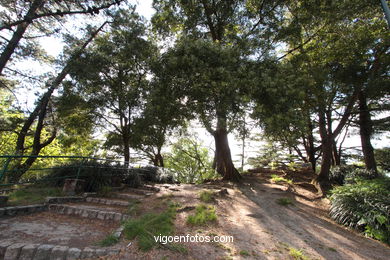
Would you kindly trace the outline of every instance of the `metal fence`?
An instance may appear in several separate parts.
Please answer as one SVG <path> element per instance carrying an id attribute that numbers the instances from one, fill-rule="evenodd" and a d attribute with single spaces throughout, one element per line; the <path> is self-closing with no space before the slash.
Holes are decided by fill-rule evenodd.
<path id="1" fill-rule="evenodd" d="M 90 168 L 94 168 L 96 171 L 97 176 L 102 172 L 107 172 L 108 170 L 112 170 L 123 173 L 131 174 L 133 168 L 138 168 L 119 160 L 111 159 L 106 159 L 94 157 L 74 156 L 35 156 L 13 155 L 0 155 L 0 187 L 19 185 L 24 185 L 36 183 L 43 181 L 47 181 L 51 179 L 57 179 L 74 178 L 78 179 L 84 170 Z M 27 169 L 18 167 L 16 167 L 22 163 L 20 162 L 30 158 L 36 159 L 32 166 Z M 47 177 L 55 171 L 60 169 L 62 170 L 67 169 L 68 175 L 61 176 L 50 178 Z M 14 174 L 20 173 L 20 171 L 25 171 L 25 172 L 18 182 L 9 182 L 8 179 Z"/>

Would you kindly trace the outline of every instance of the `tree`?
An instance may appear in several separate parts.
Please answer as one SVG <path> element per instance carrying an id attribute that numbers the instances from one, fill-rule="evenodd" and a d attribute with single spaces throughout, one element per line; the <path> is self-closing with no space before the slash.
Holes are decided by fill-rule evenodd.
<path id="1" fill-rule="evenodd" d="M 46 91 L 38 101 L 33 111 L 24 119 L 18 132 L 15 147 L 15 155 L 22 156 L 27 152 L 27 148 L 26 139 L 29 134 L 33 134 L 33 140 L 28 158 L 24 160 L 22 157 L 18 158 L 14 164 L 11 171 L 13 174 L 9 176 L 8 181 L 16 183 L 31 166 L 36 160 L 41 150 L 52 143 L 57 136 L 57 132 L 51 99 L 53 93 L 61 84 L 65 78 L 70 72 L 74 62 L 79 58 L 84 50 L 105 25 L 106 22 L 95 31 L 91 35 L 86 41 L 71 54 L 66 64 L 58 75 L 50 80 L 46 84 Z M 46 139 L 42 141 L 44 132 L 49 132 L 50 134 L 46 135 Z M 33 126 L 34 130 L 30 131 Z M 47 117 L 49 113 L 51 116 Z"/>
<path id="2" fill-rule="evenodd" d="M 180 139 L 172 145 L 172 150 L 170 154 L 166 156 L 167 158 L 166 163 L 166 167 L 173 170 L 177 173 L 177 178 L 180 182 L 189 183 L 200 183 L 205 180 L 213 178 L 215 175 L 214 171 L 211 167 L 211 160 L 207 148 L 202 147 L 201 143 L 197 140 L 193 138 L 189 137 L 185 137 Z"/>
<path id="3" fill-rule="evenodd" d="M 326 191 L 329 187 L 329 172 L 332 162 L 337 164 L 338 152 L 336 148 L 337 138 L 350 122 L 352 116 L 356 110 L 356 104 L 358 99 L 376 77 L 383 78 L 387 67 L 382 65 L 382 73 L 376 72 L 378 62 L 382 63 L 387 51 L 386 34 L 387 29 L 383 20 L 377 19 L 379 8 L 373 6 L 373 2 L 361 3 L 348 9 L 344 9 L 345 5 L 352 2 L 335 2 L 318 6 L 310 2 L 302 2 L 298 1 L 289 5 L 288 11 L 291 15 L 286 22 L 287 42 L 291 50 L 284 57 L 284 62 L 290 62 L 305 81 L 300 88 L 303 94 L 302 102 L 309 105 L 309 117 L 314 119 L 313 126 L 318 125 L 318 130 L 321 140 L 321 170 L 315 182 L 321 191 Z M 311 19 L 313 14 L 311 10 L 315 12 L 322 10 L 319 14 L 321 19 Z M 333 13 L 334 8 L 338 8 L 344 12 Z M 288 77 L 292 77 L 290 73 L 287 73 Z M 368 126 L 367 122 L 361 124 Z M 301 109 L 305 107 L 296 106 Z"/>
<path id="4" fill-rule="evenodd" d="M 0 27 L 0 31 L 7 30 L 12 35 L 10 38 L 2 37 L 0 61 L 0 75 L 3 75 L 3 70 L 17 49 L 27 30 L 32 25 L 37 30 L 47 33 L 48 27 L 53 24 L 56 20 L 61 20 L 64 15 L 85 14 L 93 15 L 116 4 L 119 4 L 124 0 L 108 1 L 103 0 L 95 1 L 86 0 L 82 1 L 46 1 L 42 0 L 26 1 L 22 0 L 20 1 L 3 1 L 1 6 L 5 9 L 1 13 L 4 18 Z"/>
<path id="5" fill-rule="evenodd" d="M 171 88 L 156 78 L 154 78 L 147 92 L 145 103 L 141 116 L 135 120 L 132 130 L 132 136 L 133 140 L 132 144 L 134 148 L 143 152 L 152 163 L 156 166 L 165 167 L 164 160 L 162 154 L 162 148 L 167 141 L 167 137 L 174 131 L 179 129 L 179 131 L 186 127 L 186 119 L 190 116 L 183 104 L 177 101 Z M 161 71 L 161 65 L 155 62 L 152 71 Z"/>
<path id="6" fill-rule="evenodd" d="M 77 90 L 89 104 L 101 126 L 108 128 L 109 133 L 106 142 L 106 146 L 113 147 L 118 147 L 123 155 L 126 163 L 130 162 L 130 152 L 132 127 L 136 119 L 140 117 L 145 101 L 145 97 L 149 82 L 147 78 L 150 68 L 151 58 L 156 55 L 156 49 L 154 45 L 145 38 L 146 29 L 142 20 L 137 14 L 133 13 L 129 15 L 125 10 L 121 10 L 116 15 L 111 27 L 110 31 L 98 38 L 94 44 L 79 61 L 77 66 L 78 70 L 73 73 L 74 82 L 77 86 Z"/>
<path id="7" fill-rule="evenodd" d="M 244 60 L 261 48 L 261 54 L 266 56 L 270 48 L 270 43 L 273 39 L 271 32 L 276 28 L 276 22 L 280 17 L 280 3 L 271 3 L 264 1 L 210 1 L 206 0 L 198 1 L 180 1 L 156 0 L 152 3 L 157 11 L 152 20 L 157 30 L 166 33 L 176 33 L 183 36 L 177 45 L 176 51 L 172 51 L 173 57 L 167 64 L 177 63 L 176 70 L 181 72 L 175 75 L 177 88 L 182 88 L 186 89 L 184 97 L 188 98 L 188 104 L 194 104 L 194 110 L 207 130 L 214 136 L 216 150 L 215 159 L 217 172 L 226 180 L 238 181 L 241 176 L 233 165 L 228 139 L 228 133 L 234 129 L 234 118 L 239 115 L 245 102 L 245 77 L 247 73 Z"/>

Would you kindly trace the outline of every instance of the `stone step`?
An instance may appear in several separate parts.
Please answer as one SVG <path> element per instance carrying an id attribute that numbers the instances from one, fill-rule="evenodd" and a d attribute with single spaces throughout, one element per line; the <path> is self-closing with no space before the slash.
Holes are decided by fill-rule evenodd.
<path id="1" fill-rule="evenodd" d="M 116 198 L 124 200 L 137 200 L 141 199 L 145 197 L 144 195 L 139 195 L 132 193 L 114 193 L 112 194 L 114 198 Z"/>
<path id="2" fill-rule="evenodd" d="M 130 204 L 130 202 L 129 201 L 114 199 L 105 198 L 93 197 L 87 197 L 86 200 L 86 202 L 93 203 L 109 205 L 118 206 L 129 206 Z"/>
<path id="3" fill-rule="evenodd" d="M 59 214 L 79 216 L 81 217 L 93 219 L 97 219 L 111 221 L 118 221 L 126 220 L 130 218 L 130 216 L 116 211 L 112 208 L 108 207 L 100 208 L 96 206 L 84 205 L 78 205 L 56 204 L 49 204 L 48 208 L 50 212 L 54 212 Z"/>
<path id="4" fill-rule="evenodd" d="M 149 196 L 154 194 L 156 192 L 154 192 L 150 190 L 139 188 L 126 188 L 123 192 L 133 193 L 139 195 Z"/>
<path id="5" fill-rule="evenodd" d="M 65 259 L 69 260 L 78 259 L 95 259 L 101 257 L 118 255 L 120 252 L 120 250 L 116 248 L 97 248 L 87 247 L 79 249 L 66 246 L 62 246 L 46 244 L 37 244 L 15 243 L 9 242 L 11 241 L 0 241 L 0 259 L 9 260 L 18 260 L 31 259 L 36 260 L 59 259 Z"/>

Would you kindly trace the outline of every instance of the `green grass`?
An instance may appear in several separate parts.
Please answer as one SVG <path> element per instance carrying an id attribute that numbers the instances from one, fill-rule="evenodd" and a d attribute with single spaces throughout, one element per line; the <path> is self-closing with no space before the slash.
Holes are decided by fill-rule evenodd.
<path id="1" fill-rule="evenodd" d="M 305 255 L 303 251 L 292 247 L 290 247 L 289 250 L 289 255 L 293 257 L 296 260 L 310 260 L 310 258 Z"/>
<path id="2" fill-rule="evenodd" d="M 215 212 L 215 208 L 213 206 L 201 204 L 196 207 L 196 213 L 193 215 L 189 215 L 187 218 L 187 223 L 194 226 L 199 226 L 204 225 L 210 222 L 214 222 L 217 220 L 217 216 Z"/>
<path id="3" fill-rule="evenodd" d="M 158 214 L 153 213 L 149 213 L 142 216 L 138 219 L 133 219 L 127 220 L 124 224 L 124 234 L 125 238 L 130 239 L 138 238 L 138 245 L 141 250 L 146 251 L 151 249 L 157 245 L 158 243 L 155 241 L 153 236 L 157 236 L 160 235 L 165 236 L 172 235 L 174 230 L 174 221 L 176 214 L 176 207 L 171 206 L 162 213 Z"/>
<path id="4" fill-rule="evenodd" d="M 113 245 L 119 242 L 119 238 L 115 236 L 112 234 L 109 235 L 105 238 L 97 243 L 98 245 L 99 246 L 104 247 L 108 247 Z"/>
<path id="5" fill-rule="evenodd" d="M 127 212 L 128 214 L 134 216 L 138 216 L 140 212 L 141 209 L 140 206 L 141 201 L 137 200 L 132 200 L 134 201 L 130 201 L 130 203 L 128 207 Z"/>
<path id="6" fill-rule="evenodd" d="M 280 205 L 284 206 L 293 205 L 293 200 L 292 200 L 289 198 L 280 198 L 275 201 Z"/>
<path id="7" fill-rule="evenodd" d="M 283 177 L 279 176 L 275 174 L 272 174 L 271 177 L 271 181 L 277 183 L 282 183 L 284 182 L 289 184 L 293 184 L 293 181 L 291 179 L 287 179 Z"/>
<path id="8" fill-rule="evenodd" d="M 250 256 L 250 253 L 249 252 L 245 250 L 242 250 L 238 253 L 242 256 Z"/>
<path id="9" fill-rule="evenodd" d="M 42 203 L 44 202 L 46 197 L 49 197 L 62 196 L 62 190 L 59 188 L 48 187 L 42 186 L 36 186 L 32 187 L 29 187 L 24 189 L 16 190 L 9 194 L 9 198 L 8 203 L 11 205 L 24 205 Z"/>
<path id="10" fill-rule="evenodd" d="M 214 200 L 214 196 L 213 192 L 209 191 L 202 191 L 199 195 L 199 199 L 203 202 L 208 203 L 212 202 Z"/>

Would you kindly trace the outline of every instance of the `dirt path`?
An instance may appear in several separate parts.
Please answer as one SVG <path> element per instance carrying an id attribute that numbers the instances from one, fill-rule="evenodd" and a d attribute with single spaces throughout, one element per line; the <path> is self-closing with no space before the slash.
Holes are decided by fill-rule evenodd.
<path id="1" fill-rule="evenodd" d="M 167 196 L 171 200 L 178 202 L 183 206 L 194 206 L 200 203 L 199 198 L 199 192 L 205 189 L 215 191 L 225 187 L 230 195 L 217 198 L 213 204 L 217 210 L 218 223 L 199 227 L 189 227 L 186 223 L 186 217 L 193 212 L 184 212 L 177 215 L 175 222 L 176 230 L 175 235 L 228 235 L 234 237 L 234 243 L 189 243 L 183 244 L 188 250 L 187 254 L 181 254 L 162 249 L 154 249 L 149 252 L 141 252 L 136 249 L 136 242 L 132 240 L 132 246 L 126 248 L 121 259 L 235 259 L 329 259 L 333 260 L 350 259 L 376 259 L 385 260 L 390 259 L 390 247 L 377 241 L 364 237 L 356 232 L 347 229 L 331 221 L 326 212 L 326 203 L 313 199 L 316 195 L 306 190 L 300 190 L 297 197 L 293 192 L 287 191 L 287 186 L 272 184 L 262 178 L 253 177 L 245 177 L 244 182 L 237 186 L 226 184 L 202 185 L 162 185 L 159 196 Z M 293 201 L 293 205 L 283 206 L 276 202 L 278 198 L 289 198 Z M 307 258 L 293 258 L 289 252 L 294 249 L 299 251 Z M 149 197 L 146 204 L 151 205 L 155 204 L 155 198 Z M 305 200 L 301 197 L 310 197 Z"/>
<path id="2" fill-rule="evenodd" d="M 234 194 L 233 204 L 230 211 L 229 206 L 225 209 L 232 218 L 233 223 L 227 224 L 226 231 L 235 236 L 235 243 L 241 247 L 246 246 L 252 250 L 263 252 L 263 255 L 252 257 L 256 259 L 286 259 L 286 254 L 289 247 L 293 247 L 297 249 L 303 249 L 304 253 L 311 258 L 316 259 L 390 259 L 390 248 L 382 243 L 361 236 L 353 231 L 348 230 L 334 223 L 323 215 L 322 210 L 315 207 L 313 202 L 301 203 L 302 199 L 294 201 L 294 205 L 282 206 L 276 203 L 277 198 L 288 197 L 294 200 L 296 197 L 288 191 L 283 191 L 270 184 L 256 182 L 252 180 L 241 185 Z"/>

